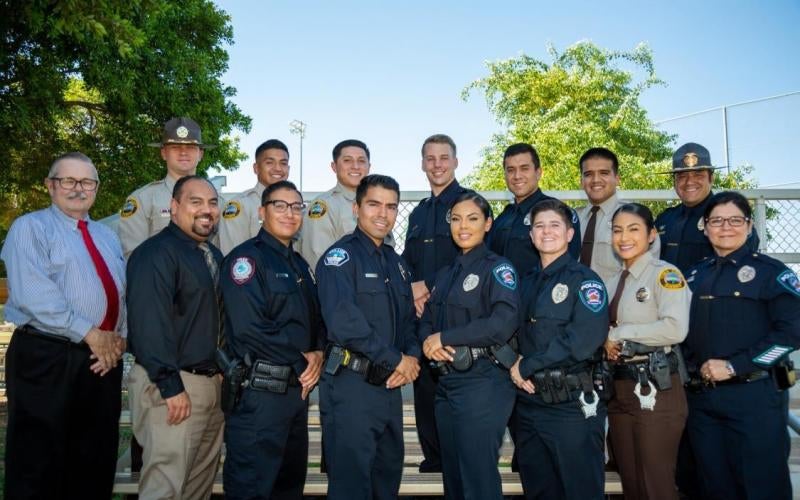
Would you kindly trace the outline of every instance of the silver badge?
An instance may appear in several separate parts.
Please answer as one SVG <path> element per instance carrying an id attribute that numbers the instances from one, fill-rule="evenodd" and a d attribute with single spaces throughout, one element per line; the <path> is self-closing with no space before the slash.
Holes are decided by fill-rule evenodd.
<path id="1" fill-rule="evenodd" d="M 702 216 L 699 220 L 698 218 L 697 227 L 697 228 L 699 231 L 703 231 L 704 229 L 704 222 Z"/>
<path id="2" fill-rule="evenodd" d="M 569 291 L 568 285 L 561 283 L 557 283 L 553 288 L 551 292 L 551 296 L 554 304 L 558 304 L 562 302 L 567 298 Z"/>
<path id="3" fill-rule="evenodd" d="M 737 278 L 741 283 L 745 283 L 753 280 L 756 275 L 756 271 L 753 267 L 745 265 L 740 268 L 737 273 Z"/>
<path id="4" fill-rule="evenodd" d="M 399 271 L 400 271 L 403 281 L 406 281 L 406 273 L 401 263 L 398 262 Z"/>
<path id="5" fill-rule="evenodd" d="M 527 226 L 529 226 L 531 225 L 530 214 L 529 212 L 525 217 L 523 221 L 523 224 Z"/>
<path id="6" fill-rule="evenodd" d="M 187 137 L 189 133 L 188 129 L 184 126 L 181 126 L 177 128 L 176 133 L 177 136 L 182 139 Z"/>
<path id="7" fill-rule="evenodd" d="M 479 282 L 479 277 L 474 274 L 470 274 L 463 280 L 463 291 L 470 291 L 476 288 Z"/>
<path id="8" fill-rule="evenodd" d="M 651 295 L 650 291 L 647 287 L 643 287 L 639 289 L 638 289 L 635 296 L 638 302 L 645 302 L 650 299 Z"/>
<path id="9" fill-rule="evenodd" d="M 445 215 L 445 220 L 447 224 L 450 224 L 451 222 L 451 209 L 448 209 L 448 210 Z"/>

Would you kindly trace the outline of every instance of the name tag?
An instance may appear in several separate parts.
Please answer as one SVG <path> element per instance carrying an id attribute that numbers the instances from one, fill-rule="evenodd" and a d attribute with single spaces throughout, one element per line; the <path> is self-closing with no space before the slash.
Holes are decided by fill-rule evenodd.
<path id="1" fill-rule="evenodd" d="M 274 275 L 278 278 L 287 278 L 290 276 L 286 273 L 277 273 Z"/>
<path id="2" fill-rule="evenodd" d="M 378 274 L 376 273 L 365 273 L 365 277 L 368 278 L 378 278 Z"/>

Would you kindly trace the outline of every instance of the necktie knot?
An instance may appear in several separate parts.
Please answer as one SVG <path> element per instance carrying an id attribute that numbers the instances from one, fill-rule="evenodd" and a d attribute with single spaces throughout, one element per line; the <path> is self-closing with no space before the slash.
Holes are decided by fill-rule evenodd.
<path id="1" fill-rule="evenodd" d="M 591 207 L 590 212 L 593 216 L 594 215 L 600 210 L 600 206 L 596 205 Z"/>

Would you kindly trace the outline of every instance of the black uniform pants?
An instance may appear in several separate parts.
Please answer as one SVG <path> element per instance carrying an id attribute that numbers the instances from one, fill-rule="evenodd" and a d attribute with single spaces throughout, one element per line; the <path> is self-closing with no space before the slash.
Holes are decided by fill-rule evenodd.
<path id="1" fill-rule="evenodd" d="M 110 499 L 112 492 L 117 458 L 121 401 L 121 363 L 103 377 L 94 374 L 89 368 L 92 363 L 88 346 L 47 339 L 18 329 L 12 337 L 6 356 L 6 369 L 8 420 L 5 462 L 5 499 Z"/>
<path id="2" fill-rule="evenodd" d="M 605 482 L 604 453 L 606 408 L 604 403 L 599 403 L 596 416 L 586 419 L 577 400 L 556 404 L 546 404 L 539 394 L 532 395 L 518 391 L 516 412 L 517 418 L 517 439 L 516 443 L 520 475 L 526 499 L 555 500 L 584 500 L 603 499 Z"/>
<path id="3" fill-rule="evenodd" d="M 308 402 L 301 399 L 301 388 L 289 386 L 287 394 L 281 394 L 245 389 L 239 404 L 226 418 L 224 436 L 226 447 L 226 454 L 223 470 L 223 482 L 226 499 L 301 500 L 307 471 L 308 447 Z"/>
<path id="4" fill-rule="evenodd" d="M 489 360 L 479 359 L 469 371 L 451 373 L 440 378 L 436 396 L 436 420 L 441 444 L 443 475 L 445 497 L 449 500 L 502 500 L 502 485 L 498 467 L 498 460 L 504 434 L 515 401 L 515 390 L 507 371 L 499 368 Z"/>
<path id="5" fill-rule="evenodd" d="M 423 362 L 420 371 L 419 377 L 414 382 L 414 403 L 416 428 L 424 459 L 419 468 L 419 472 L 442 472 L 440 445 L 437 432 L 434 407 L 437 383 L 427 362 Z"/>
<path id="6" fill-rule="evenodd" d="M 334 376 L 323 373 L 320 384 L 320 406 L 324 452 L 328 478 L 328 500 L 388 500 L 397 498 L 401 481 L 404 458 L 404 448 L 402 418 L 402 400 L 400 390 L 368 384 L 361 375 L 344 368 L 340 373 Z"/>
<path id="7" fill-rule="evenodd" d="M 703 498 L 708 499 L 788 500 L 793 496 L 788 465 L 790 442 L 787 426 L 788 391 L 778 391 L 772 379 L 767 378 L 755 382 L 720 386 L 701 393 L 687 393 L 689 412 L 687 424 L 691 445 L 697 462 Z"/>

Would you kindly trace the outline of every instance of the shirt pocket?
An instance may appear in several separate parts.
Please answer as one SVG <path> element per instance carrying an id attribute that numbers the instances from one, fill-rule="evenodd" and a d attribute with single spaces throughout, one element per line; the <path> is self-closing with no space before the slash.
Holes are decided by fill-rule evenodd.
<path id="1" fill-rule="evenodd" d="M 357 302 L 360 308 L 373 326 L 380 321 L 384 321 L 388 322 L 391 317 L 388 307 L 388 292 L 386 282 L 378 273 L 362 272 L 356 279 L 356 290 Z"/>

